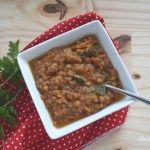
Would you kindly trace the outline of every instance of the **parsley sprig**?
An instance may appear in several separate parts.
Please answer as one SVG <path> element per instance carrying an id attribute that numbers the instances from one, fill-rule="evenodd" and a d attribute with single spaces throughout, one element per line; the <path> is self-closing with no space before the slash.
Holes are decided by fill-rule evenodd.
<path id="1" fill-rule="evenodd" d="M 17 84 L 19 80 L 23 80 L 18 64 L 16 59 L 19 52 L 19 40 L 15 41 L 17 42 L 9 42 L 9 47 L 7 55 L 0 59 L 0 75 L 2 79 L 3 82 L 1 82 L 0 87 L 0 118 L 4 120 L 12 127 L 15 125 L 16 120 L 16 116 L 17 114 L 12 102 L 13 102 L 20 93 L 24 87 L 24 84 Z M 12 83 L 13 85 L 19 89 L 17 93 L 14 96 L 11 91 L 11 90 L 13 87 L 13 86 L 8 89 L 4 88 L 6 83 L 8 82 L 8 81 Z M 6 135 L 5 134 L 4 128 L 2 124 L 0 124 L 0 138 L 2 138 Z"/>

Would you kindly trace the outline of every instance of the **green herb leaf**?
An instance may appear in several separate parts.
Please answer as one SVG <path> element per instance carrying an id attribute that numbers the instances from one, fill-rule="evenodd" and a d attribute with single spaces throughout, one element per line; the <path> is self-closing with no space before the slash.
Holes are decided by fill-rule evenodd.
<path id="1" fill-rule="evenodd" d="M 14 126 L 15 124 L 16 119 L 13 117 L 11 115 L 8 110 L 7 111 L 4 107 L 0 107 L 0 117 L 1 117 L 7 121 L 11 126 Z"/>
<path id="2" fill-rule="evenodd" d="M 3 90 L 1 87 L 0 90 L 0 106 L 6 105 L 4 104 L 8 102 L 13 98 L 13 97 L 11 93 L 6 90 Z"/>
<path id="3" fill-rule="evenodd" d="M 17 56 L 19 52 L 19 44 L 20 40 L 15 41 L 17 42 L 11 42 L 10 40 L 9 45 L 9 53 L 8 51 L 7 55 L 14 63 L 16 60 Z"/>
<path id="4" fill-rule="evenodd" d="M 76 81 L 76 83 L 81 84 L 79 85 L 84 85 L 85 83 L 84 79 L 80 76 L 76 75 L 75 75 L 70 79 Z"/>
<path id="5" fill-rule="evenodd" d="M 106 92 L 106 87 L 105 86 L 101 84 L 102 85 L 97 85 L 95 86 L 95 90 L 96 94 L 100 95 L 104 95 Z"/>
<path id="6" fill-rule="evenodd" d="M 23 78 L 22 77 L 17 61 L 17 59 L 16 59 L 19 52 L 19 40 L 15 41 L 17 42 L 11 42 L 10 40 L 9 45 L 9 53 L 8 51 L 7 56 L 5 56 L 1 59 L 0 60 L 0 72 L 2 72 L 2 76 L 6 79 L 9 79 L 7 78 L 12 79 L 10 80 L 14 83 L 19 80 Z"/>
<path id="7" fill-rule="evenodd" d="M 4 80 L 4 81 L 5 82 L 1 83 L 0 92 L 0 117 L 2 118 L 10 124 L 10 126 L 14 126 L 16 121 L 16 116 L 17 114 L 15 109 L 12 104 L 12 103 L 20 93 L 24 87 L 24 83 L 18 84 L 18 80 L 22 80 L 23 79 L 16 59 L 19 52 L 19 40 L 15 41 L 17 42 L 9 42 L 9 49 L 7 55 L 0 59 L 0 73 L 1 81 Z M 6 89 L 2 88 L 5 84 L 8 80 L 9 81 L 15 85 L 15 86 L 19 88 L 19 90 L 16 95 L 12 95 L 11 90 L 9 90 L 13 87 L 10 87 L 10 89 Z M 0 125 L 0 137 L 4 137 L 4 130 L 2 125 Z"/>
<path id="8" fill-rule="evenodd" d="M 17 113 L 14 107 L 12 106 L 4 106 L 5 110 L 7 110 L 11 116 L 16 117 L 17 115 Z"/>
<path id="9" fill-rule="evenodd" d="M 4 138 L 4 130 L 2 125 L 0 123 L 0 137 L 1 139 Z"/>
<path id="10" fill-rule="evenodd" d="M 87 50 L 82 53 L 82 56 L 88 57 L 92 57 L 97 55 L 98 53 L 98 51 L 93 47 L 89 47 Z"/>
<path id="11" fill-rule="evenodd" d="M 15 116 L 17 116 L 17 113 L 14 107 L 12 105 L 9 109 L 10 113 L 14 115 Z"/>

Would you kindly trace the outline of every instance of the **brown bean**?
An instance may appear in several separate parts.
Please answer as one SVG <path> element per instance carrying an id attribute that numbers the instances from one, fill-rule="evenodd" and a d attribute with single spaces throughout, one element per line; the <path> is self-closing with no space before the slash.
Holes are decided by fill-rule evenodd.
<path id="1" fill-rule="evenodd" d="M 57 97 L 55 96 L 50 95 L 53 96 L 50 98 L 54 101 L 58 100 L 57 99 Z"/>
<path id="2" fill-rule="evenodd" d="M 85 113 L 90 114 L 91 112 L 90 108 L 86 107 L 88 106 L 83 106 L 85 107 L 83 108 L 85 112 Z"/>
<path id="3" fill-rule="evenodd" d="M 67 69 L 71 69 L 72 66 L 69 64 L 67 64 L 66 67 Z"/>
<path id="4" fill-rule="evenodd" d="M 73 98 L 76 99 L 79 97 L 79 94 L 75 93 L 72 93 Z"/>
<path id="5" fill-rule="evenodd" d="M 81 95 L 80 97 L 80 101 L 84 101 L 85 100 L 85 96 Z"/>
<path id="6" fill-rule="evenodd" d="M 79 56 L 72 53 L 70 54 L 66 54 L 65 57 L 65 62 L 70 63 L 82 63 L 82 60 Z"/>
<path id="7" fill-rule="evenodd" d="M 59 116 L 58 111 L 54 111 L 53 113 L 55 118 L 57 118 Z"/>
<path id="8" fill-rule="evenodd" d="M 99 110 L 99 105 L 97 104 L 94 105 L 95 110 Z"/>
<path id="9" fill-rule="evenodd" d="M 65 116 L 67 113 L 67 109 L 63 109 L 62 111 L 62 115 Z"/>
<path id="10" fill-rule="evenodd" d="M 64 105 L 64 103 L 61 105 L 62 109 L 67 109 L 68 105 L 65 103 Z"/>
<path id="11" fill-rule="evenodd" d="M 93 107 L 94 106 L 89 106 L 89 107 L 91 111 L 92 114 L 95 110 Z"/>
<path id="12" fill-rule="evenodd" d="M 105 100 L 103 96 L 99 96 L 98 99 L 100 102 L 105 102 Z"/>
<path id="13" fill-rule="evenodd" d="M 45 103 L 47 107 L 51 107 L 52 105 L 52 101 L 53 100 L 49 99 L 45 101 Z"/>
<path id="14" fill-rule="evenodd" d="M 100 103 L 99 106 L 100 109 L 104 108 L 106 106 L 102 103 Z"/>
<path id="15" fill-rule="evenodd" d="M 47 98 L 44 94 L 42 96 L 41 94 L 41 99 L 44 100 L 48 99 Z"/>
<path id="16" fill-rule="evenodd" d="M 96 103 L 100 102 L 99 101 L 98 98 L 92 100 Z"/>
<path id="17" fill-rule="evenodd" d="M 53 63 L 48 67 L 47 72 L 49 74 L 53 74 L 57 72 L 58 70 L 58 64 L 57 63 Z"/>
<path id="18" fill-rule="evenodd" d="M 48 92 L 49 90 L 49 86 L 46 86 L 46 84 L 43 88 L 45 92 Z"/>
<path id="19" fill-rule="evenodd" d="M 61 104 L 63 103 L 62 99 L 58 99 L 57 98 L 56 103 Z"/>
<path id="20" fill-rule="evenodd" d="M 78 100 L 74 102 L 74 106 L 77 107 L 81 105 L 81 102 Z"/>
<path id="21" fill-rule="evenodd" d="M 109 91 L 108 94 L 109 98 L 112 99 L 113 99 L 115 94 L 113 94 L 113 93 Z"/>
<path id="22" fill-rule="evenodd" d="M 83 107 L 81 106 L 77 108 L 77 112 L 80 113 L 84 112 L 83 111 Z"/>
<path id="23" fill-rule="evenodd" d="M 88 105 L 91 105 L 91 101 L 92 100 L 88 99 L 84 102 Z"/>
<path id="24" fill-rule="evenodd" d="M 88 63 L 90 63 L 90 58 L 85 58 L 85 62 Z"/>

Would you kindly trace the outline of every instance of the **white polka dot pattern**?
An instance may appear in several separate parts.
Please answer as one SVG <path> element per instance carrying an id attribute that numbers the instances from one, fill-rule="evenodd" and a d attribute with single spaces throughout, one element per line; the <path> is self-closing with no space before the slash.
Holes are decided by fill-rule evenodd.
<path id="1" fill-rule="evenodd" d="M 125 120 L 126 115 L 128 110 L 128 107 L 122 109 L 93 123 L 78 130 L 70 134 L 58 139 L 54 140 L 50 139 L 46 133 L 38 114 L 36 110 L 27 88 L 25 88 L 22 92 L 17 98 L 15 102 L 15 106 L 17 110 L 18 114 L 17 123 L 16 127 L 12 129 L 4 122 L 0 121 L 4 126 L 7 130 L 6 135 L 7 133 L 5 140 L 0 141 L 0 147 L 6 150 L 62 150 L 80 150 L 86 143 L 90 144 L 92 140 L 100 136 L 116 127 L 121 125 Z M 94 11 L 90 13 L 84 14 L 67 20 L 56 25 L 51 28 L 42 34 L 25 47 L 24 50 L 36 45 L 46 40 L 68 31 L 81 25 L 94 20 L 99 20 L 104 26 L 104 21 L 101 16 L 97 15 Z M 9 84 L 5 86 L 9 86 Z M 16 89 L 13 90 L 16 91 Z"/>

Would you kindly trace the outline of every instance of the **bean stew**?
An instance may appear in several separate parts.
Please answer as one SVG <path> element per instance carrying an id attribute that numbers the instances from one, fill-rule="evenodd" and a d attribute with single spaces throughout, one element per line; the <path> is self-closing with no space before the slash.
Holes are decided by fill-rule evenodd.
<path id="1" fill-rule="evenodd" d="M 34 59 L 29 62 L 35 81 L 37 88 L 41 94 L 41 98 L 45 104 L 51 116 L 54 126 L 59 128 L 85 117 L 95 113 L 109 105 L 121 99 L 123 95 L 113 92 L 107 90 L 105 94 L 101 95 L 97 90 L 101 84 L 106 83 L 117 87 L 121 87 L 121 84 L 119 80 L 118 74 L 105 53 L 102 47 L 97 38 L 93 35 L 89 35 L 82 38 L 71 44 L 62 47 L 54 48 L 50 50 L 46 53 L 38 58 Z"/>

